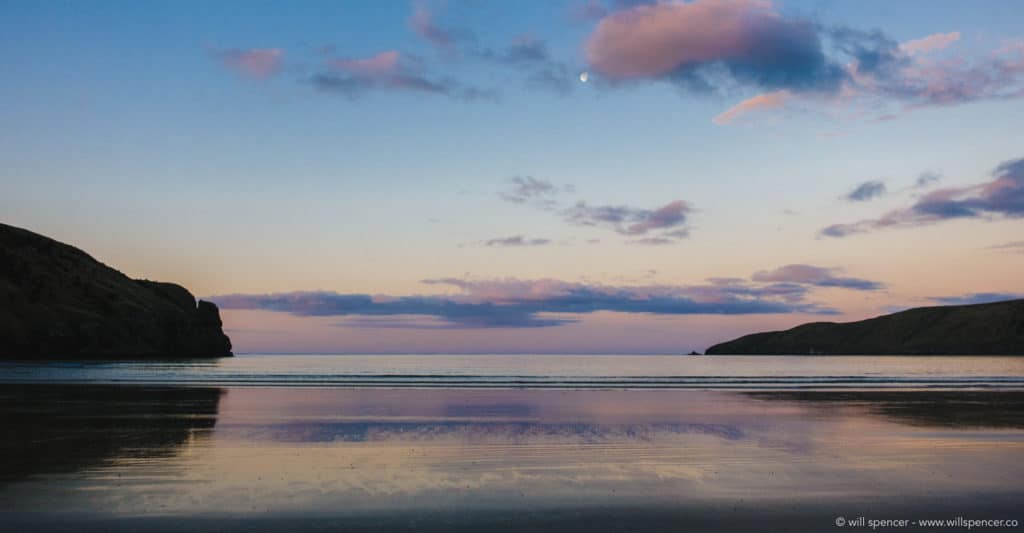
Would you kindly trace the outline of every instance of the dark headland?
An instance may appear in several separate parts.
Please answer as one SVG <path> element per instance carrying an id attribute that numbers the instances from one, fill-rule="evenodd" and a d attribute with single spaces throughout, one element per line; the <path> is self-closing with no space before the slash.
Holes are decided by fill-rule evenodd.
<path id="1" fill-rule="evenodd" d="M 804 324 L 785 331 L 756 333 L 710 347 L 705 353 L 709 355 L 997 355 L 1024 355 L 1024 299 L 968 305 L 922 307 L 860 321 L 845 323 L 820 322 Z"/>
<path id="2" fill-rule="evenodd" d="M 21 228 L 0 223 L 0 359 L 160 358 L 222 357 L 231 355 L 231 343 L 223 331 L 218 308 L 211 302 L 199 301 L 186 289 L 176 284 L 133 279 L 97 261 L 81 250 Z"/>

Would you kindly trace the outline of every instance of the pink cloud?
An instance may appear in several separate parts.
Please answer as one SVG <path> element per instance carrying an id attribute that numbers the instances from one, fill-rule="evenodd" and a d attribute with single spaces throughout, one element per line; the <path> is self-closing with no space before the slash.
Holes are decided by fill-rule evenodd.
<path id="1" fill-rule="evenodd" d="M 755 96 L 745 100 L 737 104 L 713 118 L 714 124 L 723 125 L 728 124 L 743 115 L 754 111 L 759 110 L 783 107 L 792 95 L 788 90 L 781 90 Z"/>
<path id="2" fill-rule="evenodd" d="M 217 51 L 216 54 L 225 66 L 242 74 L 255 78 L 263 79 L 274 75 L 280 70 L 285 52 L 281 49 L 275 48 L 271 49 L 230 49 Z"/>
<path id="3" fill-rule="evenodd" d="M 650 77 L 665 74 L 689 64 L 697 64 L 738 57 L 752 52 L 759 43 L 750 30 L 757 26 L 760 20 L 778 19 L 769 2 L 761 0 L 697 0 L 691 3 L 669 2 L 638 6 L 610 14 L 602 19 L 586 44 L 586 56 L 592 67 L 610 78 L 622 79 Z"/>
<path id="4" fill-rule="evenodd" d="M 756 94 L 714 117 L 715 124 L 727 124 L 750 112 L 800 103 L 842 116 L 892 118 L 923 107 L 955 105 L 976 101 L 1024 98 L 1024 44 L 1018 40 L 988 54 L 944 52 L 961 39 L 961 32 L 936 33 L 900 44 L 883 33 L 841 26 L 827 26 L 779 14 L 769 0 L 664 0 L 609 12 L 600 19 L 584 46 L 591 71 L 611 81 L 644 80 L 665 82 L 696 91 L 755 89 Z"/>
<path id="5" fill-rule="evenodd" d="M 454 41 L 454 37 L 451 32 L 438 26 L 433 19 L 433 15 L 423 2 L 419 2 L 415 5 L 413 13 L 408 20 L 409 27 L 418 35 L 425 40 L 436 46 L 444 48 L 451 46 Z"/>
<path id="6" fill-rule="evenodd" d="M 901 93 L 909 96 L 911 109 L 925 105 L 947 105 L 979 100 L 1016 98 L 1024 96 L 1024 46 L 1016 47 L 1010 46 L 983 57 L 973 58 L 956 56 L 939 61 L 935 61 L 919 58 L 900 71 L 895 80 L 882 80 L 880 84 L 882 90 Z"/>
<path id="7" fill-rule="evenodd" d="M 900 44 L 900 49 L 909 55 L 917 55 L 943 49 L 961 38 L 960 32 L 950 32 L 930 35 L 923 38 L 908 41 Z"/>
<path id="8" fill-rule="evenodd" d="M 338 58 L 330 61 L 330 66 L 333 68 L 366 75 L 377 76 L 389 74 L 395 72 L 399 67 L 400 53 L 396 51 L 385 51 L 367 58 Z"/>

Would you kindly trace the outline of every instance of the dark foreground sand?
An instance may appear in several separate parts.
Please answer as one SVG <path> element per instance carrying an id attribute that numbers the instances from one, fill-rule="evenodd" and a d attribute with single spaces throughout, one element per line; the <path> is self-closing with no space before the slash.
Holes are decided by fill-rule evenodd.
<path id="1" fill-rule="evenodd" d="M 698 508 L 690 509 L 625 508 L 596 510 L 584 509 L 525 512 L 512 515 L 500 509 L 485 512 L 423 513 L 345 517 L 263 516 L 205 518 L 157 517 L 102 519 L 91 517 L 45 517 L 10 514 L 4 525 L 5 530 L 22 531 L 92 532 L 97 531 L 126 532 L 142 531 L 163 532 L 265 532 L 288 531 L 421 532 L 644 532 L 707 531 L 744 532 L 882 531 L 1018 531 L 1022 526 L 1011 527 L 905 526 L 836 526 L 836 514 L 814 509 L 729 509 Z M 940 500 L 916 507 L 901 506 L 888 512 L 885 506 L 874 506 L 863 514 L 852 514 L 851 518 L 863 516 L 879 519 L 955 518 L 959 516 L 989 519 L 1021 520 L 1020 499 L 1002 498 L 1002 501 L 976 502 L 972 505 Z M 935 509 L 964 508 L 963 514 L 947 515 Z"/>

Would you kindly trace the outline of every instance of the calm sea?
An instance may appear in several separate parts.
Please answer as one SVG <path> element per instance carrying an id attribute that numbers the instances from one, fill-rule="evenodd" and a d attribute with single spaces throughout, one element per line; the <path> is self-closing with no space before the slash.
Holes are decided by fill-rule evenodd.
<path id="1" fill-rule="evenodd" d="M 227 359 L 166 361 L 0 362 L 0 383 L 164 384 L 206 386 L 265 386 L 502 388 L 745 389 L 831 389 L 920 388 L 925 389 L 1024 388 L 1024 357 L 880 357 L 609 355 L 245 355 Z"/>
<path id="2" fill-rule="evenodd" d="M 1024 357 L 778 357 L 455 355 L 318 356 L 261 355 L 209 361 L 1 363 L 0 376 L 0 531 L 147 532 L 361 531 L 366 532 L 508 532 L 833 531 L 872 528 L 858 520 L 1002 520 L 1018 531 L 1024 514 Z M 908 528 L 882 527 L 875 531 L 904 531 Z"/>

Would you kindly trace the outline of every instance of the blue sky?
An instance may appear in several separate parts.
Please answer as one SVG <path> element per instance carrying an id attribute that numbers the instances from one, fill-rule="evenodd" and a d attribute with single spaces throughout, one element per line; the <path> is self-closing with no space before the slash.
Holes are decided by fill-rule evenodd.
<path id="1" fill-rule="evenodd" d="M 758 2 L 752 1 L 503 3 L 449 2 L 308 2 L 297 6 L 271 2 L 4 2 L 0 8 L 0 44 L 6 52 L 0 92 L 0 209 L 4 221 L 72 242 L 132 276 L 178 281 L 200 296 L 243 295 L 223 315 L 237 347 L 250 351 L 668 351 L 689 350 L 752 329 L 788 326 L 822 316 L 852 319 L 947 298 L 1020 294 L 1024 254 L 1017 174 L 998 174 L 998 165 L 1022 158 L 1023 17 L 1016 2 Z M 389 298 L 428 297 L 461 304 L 524 305 L 557 314 L 565 296 L 588 297 L 593 309 L 518 331 L 487 319 L 445 322 L 446 313 L 398 315 L 384 307 L 335 310 L 331 315 L 306 316 L 298 309 L 268 310 L 258 296 L 296 291 Z M 799 296 L 770 294 L 754 274 L 795 266 L 783 282 L 803 286 Z M 785 312 L 716 315 L 700 305 L 738 303 L 784 304 Z M 820 285 L 821 273 L 876 282 L 869 290 Z M 884 184 L 884 193 L 859 202 L 843 198 L 866 181 Z M 674 298 L 670 313 L 634 304 L 655 297 Z M 519 203 L 507 199 L 524 181 L 533 179 L 551 189 L 527 189 Z M 747 293 L 725 292 L 720 278 L 736 278 Z M 837 225 L 857 231 L 842 237 L 823 236 L 822 229 Z M 867 67 L 880 51 L 891 63 L 872 72 Z M 430 329 L 409 321 L 439 320 L 447 327 Z M 916 188 L 922 173 L 936 174 L 940 179 Z M 778 55 L 765 59 L 759 52 L 778 45 Z M 463 285 L 422 282 L 457 278 Z M 612 293 L 618 303 L 595 304 Z"/>

